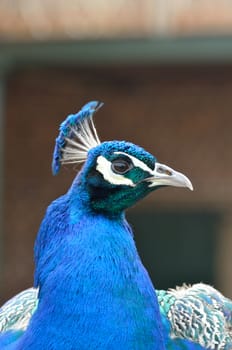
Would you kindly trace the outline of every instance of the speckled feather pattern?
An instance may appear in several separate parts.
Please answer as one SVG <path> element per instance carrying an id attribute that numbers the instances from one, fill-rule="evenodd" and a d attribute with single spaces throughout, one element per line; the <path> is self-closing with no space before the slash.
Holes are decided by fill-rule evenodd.
<path id="1" fill-rule="evenodd" d="M 37 307 L 38 301 L 38 289 L 30 288 L 20 293 L 15 297 L 6 302 L 0 309 L 0 332 L 12 330 L 20 330 L 24 331 L 27 327 L 31 317 Z"/>
<path id="2" fill-rule="evenodd" d="M 164 324 L 170 329 L 167 331 L 169 339 L 173 339 L 170 344 L 182 344 L 184 339 L 186 339 L 200 345 L 205 349 L 218 350 L 232 349 L 232 325 L 231 321 L 232 313 L 232 302 L 211 286 L 200 283 L 189 287 L 185 285 L 176 289 L 172 289 L 168 291 L 158 291 L 157 293 Z M 191 348 L 195 349 L 194 344 Z"/>

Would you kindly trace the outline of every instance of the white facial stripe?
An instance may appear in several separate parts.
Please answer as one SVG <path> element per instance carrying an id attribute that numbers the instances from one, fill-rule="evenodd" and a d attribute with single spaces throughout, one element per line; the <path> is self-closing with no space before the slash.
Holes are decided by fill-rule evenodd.
<path id="1" fill-rule="evenodd" d="M 125 185 L 129 186 L 134 187 L 136 186 L 131 179 L 129 179 L 119 174 L 115 174 L 111 169 L 111 162 L 106 159 L 105 157 L 101 156 L 100 155 L 97 159 L 97 165 L 96 169 L 100 172 L 105 180 L 112 184 L 117 185 Z"/>
<path id="2" fill-rule="evenodd" d="M 149 173 L 153 176 L 153 172 L 145 163 L 138 159 L 134 157 L 133 156 L 123 152 L 114 152 L 114 154 L 118 154 L 121 155 L 119 154 L 126 156 L 130 158 L 135 167 L 138 167 L 144 171 L 148 172 Z"/>

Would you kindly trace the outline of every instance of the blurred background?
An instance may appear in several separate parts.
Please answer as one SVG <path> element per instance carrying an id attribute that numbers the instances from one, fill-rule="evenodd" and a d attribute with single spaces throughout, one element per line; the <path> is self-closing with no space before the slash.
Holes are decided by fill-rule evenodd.
<path id="1" fill-rule="evenodd" d="M 232 2 L 226 0 L 49 0 L 0 0 L 0 200 L 1 209 L 0 262 L 1 278 L 0 302 L 4 301 L 15 293 L 33 284 L 33 244 L 47 205 L 68 189 L 76 172 L 72 167 L 64 167 L 57 177 L 52 176 L 50 167 L 55 139 L 59 125 L 66 115 L 77 111 L 85 102 L 95 99 L 106 102 L 95 118 L 97 129 L 102 140 L 125 139 L 141 145 L 156 156 L 158 160 L 186 174 L 192 181 L 196 191 L 192 192 L 183 189 L 167 188 L 155 192 L 128 212 L 128 217 L 135 231 L 135 237 L 140 254 L 157 288 L 168 288 L 184 282 L 190 283 L 202 281 L 212 284 L 228 296 L 232 298 L 232 160 L 231 156 L 232 144 Z"/>

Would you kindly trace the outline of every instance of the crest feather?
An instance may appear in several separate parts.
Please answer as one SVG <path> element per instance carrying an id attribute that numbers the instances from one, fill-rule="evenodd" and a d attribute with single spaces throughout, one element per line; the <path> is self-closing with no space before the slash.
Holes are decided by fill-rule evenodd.
<path id="1" fill-rule="evenodd" d="M 78 113 L 69 115 L 65 120 L 60 126 L 60 132 L 56 140 L 55 147 L 53 155 L 52 171 L 55 176 L 59 171 L 62 164 L 66 163 L 79 163 L 84 162 L 87 158 L 87 154 L 90 149 L 95 147 L 101 143 L 98 136 L 92 119 L 94 114 L 104 103 L 96 101 L 91 101 L 82 107 L 82 108 Z"/>

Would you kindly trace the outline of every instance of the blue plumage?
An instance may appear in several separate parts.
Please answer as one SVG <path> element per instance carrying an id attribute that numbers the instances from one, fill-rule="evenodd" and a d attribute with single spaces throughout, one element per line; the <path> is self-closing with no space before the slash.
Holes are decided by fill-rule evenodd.
<path id="1" fill-rule="evenodd" d="M 38 237 L 36 255 L 36 270 L 35 277 L 36 283 L 40 288 L 38 309 L 33 318 L 23 341 L 23 348 L 27 349 L 28 340 L 41 350 L 44 344 L 63 350 L 65 344 L 76 344 L 76 349 L 118 349 L 119 347 L 145 349 L 162 347 L 158 308 L 154 290 L 137 254 L 132 237 L 122 219 L 114 220 L 100 216 L 91 217 L 81 209 L 73 213 L 67 213 L 66 201 L 70 198 L 63 198 L 54 204 L 58 210 L 55 214 L 49 210 Z M 72 216 L 72 224 L 68 223 L 68 228 L 57 227 L 56 220 L 60 215 L 65 223 Z M 54 339 L 50 334 L 56 334 L 56 329 L 59 329 L 59 335 Z M 49 235 L 45 230 L 49 224 Z M 55 234 L 57 236 L 55 240 L 50 236 Z M 51 231 L 51 227 L 56 229 Z"/>
<path id="2" fill-rule="evenodd" d="M 37 308 L 24 334 L 12 345 L 12 349 L 110 349 L 155 349 L 160 350 L 164 349 L 163 331 L 158 303 L 155 290 L 137 252 L 132 232 L 125 218 L 124 211 L 146 195 L 158 188 L 169 185 L 192 188 L 191 182 L 182 174 L 160 163 L 150 154 L 140 147 L 124 141 L 112 141 L 101 143 L 98 137 L 92 121 L 92 115 L 102 104 L 97 102 L 91 102 L 82 108 L 80 112 L 70 116 L 61 124 L 59 136 L 56 140 L 53 162 L 53 173 L 57 174 L 62 163 L 85 163 L 67 193 L 52 203 L 48 208 L 40 228 L 35 245 L 35 268 L 34 285 L 39 288 L 39 300 Z"/>
<path id="3" fill-rule="evenodd" d="M 157 294 L 163 327 L 163 333 L 165 344 L 165 349 L 170 350 L 202 350 L 206 349 L 211 350 L 230 350 L 232 346 L 232 302 L 211 286 L 200 283 L 192 286 L 184 286 L 166 291 L 162 290 L 157 290 Z M 38 305 L 38 289 L 31 288 L 20 293 L 6 303 L 0 310 L 0 330 L 4 332 L 18 330 L 22 333 L 28 326 L 31 317 Z M 20 337 L 20 332 L 15 334 Z"/>

